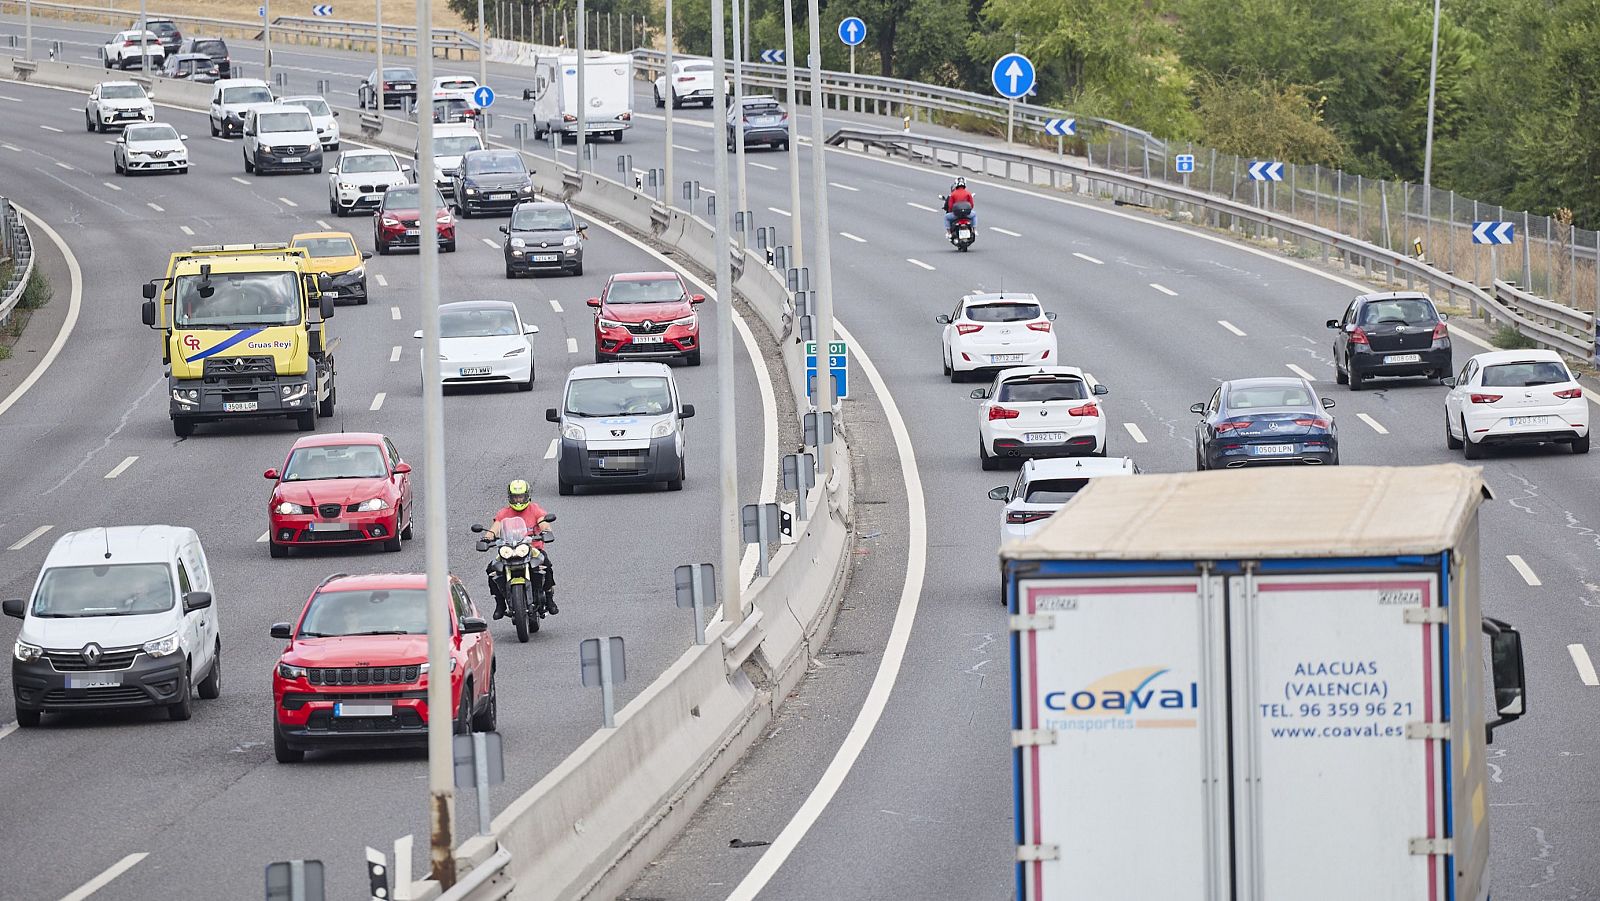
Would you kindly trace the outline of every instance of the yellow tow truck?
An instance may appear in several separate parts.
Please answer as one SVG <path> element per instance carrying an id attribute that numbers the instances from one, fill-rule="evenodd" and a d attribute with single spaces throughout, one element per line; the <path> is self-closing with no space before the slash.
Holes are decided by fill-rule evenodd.
<path id="1" fill-rule="evenodd" d="M 166 276 L 143 284 L 142 322 L 162 333 L 163 362 L 168 366 L 170 414 L 177 437 L 190 437 L 196 424 L 242 418 L 289 417 L 302 432 L 314 429 L 317 416 L 332 417 L 336 401 L 334 343 L 330 343 L 327 321 L 334 313 L 333 297 L 323 292 L 328 276 L 313 273 L 307 251 L 281 243 L 200 246 L 171 254 Z"/>

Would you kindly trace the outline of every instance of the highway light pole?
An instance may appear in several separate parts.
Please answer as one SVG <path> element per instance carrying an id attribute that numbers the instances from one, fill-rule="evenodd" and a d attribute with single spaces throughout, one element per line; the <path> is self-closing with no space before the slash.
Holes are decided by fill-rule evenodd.
<path id="1" fill-rule="evenodd" d="M 375 21 L 375 35 L 377 75 L 376 80 L 376 97 L 377 115 L 382 117 L 384 113 L 385 84 L 383 66 L 383 44 L 382 29 L 383 25 L 382 8 L 382 0 L 376 0 Z"/>
<path id="2" fill-rule="evenodd" d="M 576 120 L 577 134 L 576 143 L 577 159 L 576 168 L 580 173 L 585 171 L 586 121 L 587 96 L 585 92 L 586 5 L 584 0 L 578 0 L 576 24 Z M 554 155 L 559 158 L 559 153 Z"/>
<path id="3" fill-rule="evenodd" d="M 435 160 L 431 152 L 434 128 L 430 97 L 429 113 L 417 116 L 418 139 L 417 180 L 419 199 L 419 261 L 423 335 L 423 358 L 428 376 L 423 378 L 423 475 L 424 535 L 427 601 L 429 681 L 427 686 L 429 815 L 432 875 L 446 890 L 455 884 L 453 766 L 452 732 L 455 719 L 451 698 L 449 600 L 448 526 L 446 519 L 446 491 L 442 383 L 435 371 L 440 354 L 440 332 L 436 184 Z M 417 0 L 417 68 L 419 87 L 433 84 L 431 0 Z"/>
<path id="4" fill-rule="evenodd" d="M 672 0 L 665 0 L 665 59 L 662 80 L 664 91 L 665 134 L 664 195 L 667 208 L 672 206 L 676 188 L 673 176 L 673 120 L 674 94 L 672 70 L 674 46 L 673 29 L 673 11 Z"/>
<path id="5" fill-rule="evenodd" d="M 816 306 L 815 335 L 818 362 L 827 361 L 834 332 L 830 250 L 829 204 L 827 192 L 819 15 L 818 0 L 808 0 L 809 54 L 811 88 L 812 174 L 815 229 L 815 245 L 810 268 Z M 818 414 L 831 414 L 833 397 L 830 366 L 818 365 L 813 395 Z M 826 485 L 831 472 L 830 445 L 819 440 L 817 448 L 819 478 Z M 819 415 L 819 421 L 830 417 Z"/>
<path id="6" fill-rule="evenodd" d="M 800 203 L 800 183 L 799 144 L 797 138 L 798 107 L 794 55 L 793 28 L 793 0 L 784 0 L 785 55 L 786 79 L 789 109 L 788 138 L 786 148 L 790 170 L 789 174 L 791 201 L 791 240 L 793 256 L 789 266 L 798 268 L 803 266 L 803 227 Z"/>
<path id="7" fill-rule="evenodd" d="M 31 0 L 26 0 L 25 5 L 25 49 L 24 58 L 31 61 L 33 59 L 32 48 L 32 29 Z"/>
<path id="8" fill-rule="evenodd" d="M 273 83 L 272 76 L 272 59 L 270 21 L 270 0 L 262 0 L 261 4 L 264 47 L 264 57 L 263 80 L 267 82 L 270 87 Z"/>
<path id="9" fill-rule="evenodd" d="M 486 60 L 487 51 L 484 6 L 484 0 L 478 0 L 477 17 L 479 44 L 479 67 L 478 84 L 487 85 Z M 483 128 L 486 132 L 486 124 Z"/>
<path id="10" fill-rule="evenodd" d="M 734 294 L 731 265 L 728 155 L 726 141 L 713 140 L 716 213 L 712 218 L 714 230 L 716 313 L 717 317 L 716 358 L 718 386 L 719 446 L 719 575 L 723 618 L 731 628 L 737 628 L 744 619 L 740 565 L 742 550 L 737 474 L 735 387 L 735 362 L 733 354 L 733 314 Z M 723 73 L 726 62 L 723 0 L 711 0 L 711 19 L 713 70 L 718 76 Z M 713 109 L 715 122 L 726 122 L 726 94 L 721 84 L 713 84 Z"/>
<path id="11" fill-rule="evenodd" d="M 1431 169 L 1434 129 L 1440 22 L 1440 0 L 1434 0 L 1429 88 L 1426 123 L 1425 154 L 1423 181 L 1424 220 L 1427 228 L 1431 231 Z"/>
<path id="12" fill-rule="evenodd" d="M 733 136 L 736 155 L 737 190 L 737 209 L 742 220 L 748 207 L 745 155 L 744 114 L 742 71 L 746 49 L 741 42 L 740 31 L 740 5 L 743 0 L 730 0 L 733 21 L 731 29 L 734 43 L 734 115 Z M 753 224 L 745 220 L 739 232 L 739 247 L 742 251 L 748 240 L 748 234 Z"/>

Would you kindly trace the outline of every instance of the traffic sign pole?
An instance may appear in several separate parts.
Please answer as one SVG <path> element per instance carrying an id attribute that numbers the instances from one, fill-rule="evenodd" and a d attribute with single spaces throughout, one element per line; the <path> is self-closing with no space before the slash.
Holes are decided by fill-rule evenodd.
<path id="1" fill-rule="evenodd" d="M 1007 128 L 1007 145 L 1013 144 L 1013 136 L 1015 113 L 1015 99 L 1008 99 Z"/>
<path id="2" fill-rule="evenodd" d="M 376 0 L 375 21 L 375 37 L 377 76 L 375 88 L 376 94 L 376 113 L 380 118 L 384 115 L 385 103 L 385 98 L 383 70 L 383 49 L 384 43 L 383 32 L 382 0 Z"/>
<path id="3" fill-rule="evenodd" d="M 487 85 L 486 60 L 487 62 L 484 0 L 478 0 L 477 7 L 477 19 L 479 46 L 479 64 L 478 85 Z M 482 132 L 487 133 L 486 117 L 481 115 L 478 117 Z M 429 110 L 431 115 L 431 85 L 430 87 Z"/>
<path id="4" fill-rule="evenodd" d="M 673 193 L 673 116 L 674 102 L 672 69 L 674 48 L 673 27 L 673 9 L 672 0 L 665 0 L 665 59 L 662 79 L 664 91 L 665 137 L 664 150 L 665 154 L 664 173 L 666 182 L 665 201 L 668 208 L 672 207 Z"/>
<path id="5" fill-rule="evenodd" d="M 855 46 L 851 44 L 849 54 L 849 68 L 852 75 L 856 74 Z"/>
<path id="6" fill-rule="evenodd" d="M 272 56 L 271 33 L 270 0 L 262 0 L 261 6 L 263 31 L 264 53 L 264 71 L 263 78 L 269 85 L 273 85 L 272 68 Z"/>

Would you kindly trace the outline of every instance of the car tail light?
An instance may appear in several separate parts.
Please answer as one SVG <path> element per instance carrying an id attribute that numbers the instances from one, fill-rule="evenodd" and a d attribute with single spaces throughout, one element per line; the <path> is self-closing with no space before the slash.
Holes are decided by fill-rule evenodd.
<path id="1" fill-rule="evenodd" d="M 1492 404 L 1501 400 L 1503 396 L 1491 394 L 1479 394 L 1475 393 L 1470 396 L 1470 401 L 1475 404 Z"/>
<path id="2" fill-rule="evenodd" d="M 1583 391 L 1581 387 L 1574 387 L 1574 388 L 1559 390 L 1554 392 L 1554 397 L 1565 399 L 1574 399 L 1582 397 Z"/>
<path id="3" fill-rule="evenodd" d="M 1247 420 L 1227 420 L 1215 424 L 1215 430 L 1219 433 L 1224 433 L 1236 430 L 1249 428 L 1253 423 Z"/>
<path id="4" fill-rule="evenodd" d="M 1028 328 L 1035 331 L 1044 332 L 1050 332 L 1052 328 L 1050 321 L 1036 321 L 1028 323 Z"/>
<path id="5" fill-rule="evenodd" d="M 1362 328 L 1358 326 L 1352 330 L 1349 336 L 1349 342 L 1352 344 L 1369 345 L 1368 337 Z"/>
<path id="6" fill-rule="evenodd" d="M 980 324 L 964 324 L 957 324 L 958 334 L 963 335 L 971 334 L 979 331 L 984 327 Z"/>
<path id="7" fill-rule="evenodd" d="M 988 420 L 992 421 L 1004 419 L 1014 419 L 1018 418 L 1020 414 L 1018 410 L 997 406 L 990 406 L 988 413 Z"/>
<path id="8" fill-rule="evenodd" d="M 1050 355 L 1050 351 L 1051 350 L 1047 349 L 1042 352 L 1041 360 L 1048 359 Z"/>
<path id="9" fill-rule="evenodd" d="M 631 121 L 631 112 L 622 112 L 617 118 L 622 121 Z"/>
<path id="10" fill-rule="evenodd" d="M 577 117 L 572 114 L 566 114 L 562 117 L 564 122 L 575 122 Z"/>
<path id="11" fill-rule="evenodd" d="M 1309 417 L 1294 420 L 1295 424 L 1303 427 L 1321 429 L 1326 430 L 1330 424 L 1328 420 L 1317 417 Z"/>
<path id="12" fill-rule="evenodd" d="M 1027 524 L 1048 518 L 1051 514 L 1051 511 L 1014 511 L 1006 513 L 1006 522 L 1009 524 Z"/>
<path id="13" fill-rule="evenodd" d="M 136 46 L 136 42 L 132 39 L 125 39 L 122 45 L 124 47 L 131 47 Z"/>
<path id="14" fill-rule="evenodd" d="M 1448 329 L 1445 323 L 1441 321 L 1435 325 L 1432 334 L 1432 340 L 1436 341 L 1442 339 L 1448 338 Z"/>
<path id="15" fill-rule="evenodd" d="M 1080 417 L 1090 417 L 1099 418 L 1099 413 L 1098 406 L 1091 403 L 1069 409 L 1068 411 L 1069 415 Z"/>

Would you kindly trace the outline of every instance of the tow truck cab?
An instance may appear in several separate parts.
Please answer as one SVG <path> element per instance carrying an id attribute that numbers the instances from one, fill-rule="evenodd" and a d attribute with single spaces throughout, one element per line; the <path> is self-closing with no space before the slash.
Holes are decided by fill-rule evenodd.
<path id="1" fill-rule="evenodd" d="M 326 321 L 334 314 L 333 297 L 322 292 L 324 277 L 311 272 L 306 250 L 282 243 L 199 246 L 172 254 L 166 276 L 143 284 L 142 322 L 162 333 L 162 351 L 169 381 L 169 408 L 176 436 L 189 437 L 197 423 L 245 417 L 289 417 L 303 431 L 313 430 L 317 416 L 332 416 L 336 397 L 334 355 Z"/>

